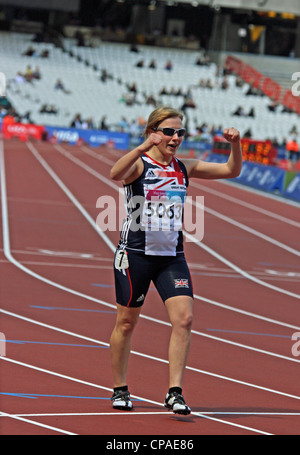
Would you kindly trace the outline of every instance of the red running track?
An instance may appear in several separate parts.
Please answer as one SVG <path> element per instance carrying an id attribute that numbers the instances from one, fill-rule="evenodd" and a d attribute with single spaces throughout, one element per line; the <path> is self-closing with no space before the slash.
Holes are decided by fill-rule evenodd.
<path id="1" fill-rule="evenodd" d="M 114 248 L 119 238 L 119 232 L 103 232 L 102 237 L 95 227 L 95 220 L 104 209 L 95 205 L 100 196 L 109 196 L 118 201 L 120 185 L 109 180 L 109 170 L 121 153 L 113 149 L 81 147 L 35 142 L 26 143 L 0 140 L 1 193 L 1 320 L 0 331 L 6 342 L 1 342 L 0 422 L 1 434 L 52 435 L 65 434 L 88 435 L 282 435 L 299 434 L 300 423 L 299 364 L 300 348 L 292 336 L 300 332 L 299 241 L 300 210 L 298 205 L 262 195 L 228 182 L 191 181 L 189 192 L 194 201 L 197 196 L 205 196 L 205 234 L 202 242 L 186 241 L 186 255 L 191 268 L 195 294 L 195 314 L 190 355 L 184 381 L 184 395 L 193 412 L 188 417 L 178 417 L 165 410 L 163 403 L 168 384 L 167 348 L 170 329 L 165 309 L 154 289 L 150 289 L 134 337 L 128 377 L 128 381 L 134 402 L 134 410 L 128 414 L 113 410 L 110 401 L 112 386 L 108 345 L 115 318 L 115 306 L 112 265 Z"/>

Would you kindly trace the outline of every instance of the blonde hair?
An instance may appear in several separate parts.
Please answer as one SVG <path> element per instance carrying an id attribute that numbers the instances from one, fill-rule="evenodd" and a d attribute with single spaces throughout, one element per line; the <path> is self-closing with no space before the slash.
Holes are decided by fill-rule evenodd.
<path id="1" fill-rule="evenodd" d="M 158 127 L 163 121 L 169 118 L 172 118 L 179 117 L 182 121 L 184 117 L 183 113 L 174 108 L 167 106 L 161 106 L 157 108 L 150 114 L 150 115 L 148 119 L 144 134 L 145 137 L 149 135 L 153 129 L 154 128 Z"/>

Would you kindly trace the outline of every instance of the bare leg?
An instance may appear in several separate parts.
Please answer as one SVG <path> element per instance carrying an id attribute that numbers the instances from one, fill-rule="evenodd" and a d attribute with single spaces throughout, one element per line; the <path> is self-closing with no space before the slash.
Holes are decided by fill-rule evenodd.
<path id="1" fill-rule="evenodd" d="M 110 348 L 111 364 L 113 376 L 114 387 L 120 387 L 127 384 L 126 379 L 127 370 L 131 346 L 131 339 L 134 328 L 138 320 L 141 309 L 141 307 L 137 308 L 130 308 L 124 307 L 118 304 L 117 307 L 117 317 L 116 324 L 113 330 L 110 341 Z"/>
<path id="2" fill-rule="evenodd" d="M 169 346 L 169 387 L 182 387 L 183 378 L 190 346 L 191 330 L 193 315 L 193 298 L 186 296 L 178 296 L 167 299 L 165 303 L 172 326 L 172 331 Z"/>

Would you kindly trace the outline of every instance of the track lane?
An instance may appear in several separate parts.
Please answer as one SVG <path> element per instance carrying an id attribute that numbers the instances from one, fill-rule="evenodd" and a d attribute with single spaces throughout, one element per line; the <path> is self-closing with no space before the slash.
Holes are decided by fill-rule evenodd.
<path id="1" fill-rule="evenodd" d="M 90 166 L 88 169 L 85 164 L 86 163 L 83 163 L 77 159 L 76 160 L 76 164 L 84 166 L 84 170 L 85 170 L 88 172 L 95 172 L 93 168 Z M 106 182 L 107 180 L 107 178 L 103 177 L 103 179 L 99 173 L 95 173 L 99 175 L 92 175 L 100 180 L 105 179 Z M 230 235 L 230 239 L 231 238 L 233 243 L 236 236 L 234 235 Z M 229 251 L 231 246 L 231 250 L 234 251 L 234 244 L 233 247 L 231 242 L 229 245 Z M 59 151 L 64 154 L 66 152 L 64 152 L 62 147 L 59 147 Z M 220 232 L 218 232 L 218 236 L 222 237 L 222 234 L 223 230 L 220 230 Z M 72 159 L 72 156 L 65 155 L 68 157 Z M 224 246 L 225 241 L 224 243 L 223 241 L 221 246 Z M 261 249 L 259 246 L 259 251 L 260 253 Z M 116 184 L 115 186 L 114 184 L 115 188 L 117 188 Z M 249 242 L 249 235 L 248 237 L 247 236 Z M 252 249 L 253 245 L 253 243 L 251 246 Z M 293 292 L 293 289 L 290 291 Z M 243 240 L 244 240 L 243 236 L 242 239 Z M 272 279 L 274 278 L 272 275 Z"/>

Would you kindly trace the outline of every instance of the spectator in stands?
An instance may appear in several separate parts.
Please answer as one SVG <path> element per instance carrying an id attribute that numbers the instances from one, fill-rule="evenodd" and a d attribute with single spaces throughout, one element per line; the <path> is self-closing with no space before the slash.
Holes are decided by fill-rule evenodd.
<path id="1" fill-rule="evenodd" d="M 242 78 L 240 77 L 236 77 L 235 83 L 236 87 L 240 88 L 244 86 L 244 82 Z"/>
<path id="2" fill-rule="evenodd" d="M 81 116 L 78 112 L 78 115 L 77 113 L 72 121 L 70 126 L 73 128 L 81 128 L 82 122 Z"/>
<path id="3" fill-rule="evenodd" d="M 54 105 L 50 105 L 49 110 L 48 108 L 48 113 L 56 115 L 57 113 L 58 115 L 58 110 Z"/>
<path id="4" fill-rule="evenodd" d="M 196 104 L 193 98 L 191 97 L 189 92 L 185 95 L 184 99 L 184 103 L 181 108 L 181 109 L 184 113 L 186 109 L 189 108 L 195 109 L 196 108 Z"/>
<path id="5" fill-rule="evenodd" d="M 160 91 L 159 94 L 162 95 L 169 95 L 169 93 L 166 88 L 167 87 L 163 87 Z"/>
<path id="6" fill-rule="evenodd" d="M 286 145 L 286 150 L 288 151 L 289 157 L 288 155 L 289 160 L 293 162 L 297 162 L 299 159 L 299 145 L 296 139 L 297 138 L 293 138 L 289 140 Z"/>
<path id="7" fill-rule="evenodd" d="M 46 113 L 47 113 L 47 104 L 43 104 L 45 105 L 42 105 L 39 111 L 39 113 L 43 113 L 41 114 Z"/>
<path id="8" fill-rule="evenodd" d="M 205 64 L 204 57 L 201 53 L 197 58 L 195 64 L 198 66 L 203 66 Z"/>
<path id="9" fill-rule="evenodd" d="M 280 145 L 280 147 L 282 147 L 286 148 L 287 141 L 288 140 L 284 137 L 281 142 Z"/>
<path id="10" fill-rule="evenodd" d="M 89 120 L 87 119 L 88 120 L 83 120 L 81 123 L 81 129 L 85 129 L 85 130 L 89 129 Z"/>
<path id="11" fill-rule="evenodd" d="M 145 101 L 147 105 L 151 105 L 155 107 L 156 106 L 156 102 L 155 98 L 153 94 L 149 94 L 151 95 L 146 96 L 146 100 Z"/>
<path id="12" fill-rule="evenodd" d="M 246 96 L 251 96 L 249 95 L 256 96 L 264 96 L 264 94 L 260 88 L 254 86 L 254 82 L 252 81 L 250 84 L 248 89 L 246 93 Z"/>
<path id="13" fill-rule="evenodd" d="M 129 125 L 127 121 L 126 117 L 122 116 L 122 117 L 119 123 L 118 128 L 119 126 L 119 131 L 122 132 L 127 132 L 129 127 Z"/>
<path id="14" fill-rule="evenodd" d="M 251 138 L 252 136 L 252 132 L 250 127 L 248 130 L 246 130 L 243 136 L 246 138 Z"/>
<path id="15" fill-rule="evenodd" d="M 223 135 L 223 129 L 222 125 L 220 125 L 217 127 L 216 127 L 213 125 L 211 129 L 211 133 L 213 137 L 214 135 L 221 136 Z"/>
<path id="16" fill-rule="evenodd" d="M 43 104 L 39 112 L 39 113 L 54 114 L 56 115 L 58 112 L 57 107 L 56 109 L 54 105 L 52 105 L 48 106 L 48 104 L 44 104 L 44 106 Z"/>
<path id="17" fill-rule="evenodd" d="M 156 61 L 153 59 L 152 59 L 149 64 L 149 68 L 152 69 L 156 69 L 157 65 L 156 67 Z"/>
<path id="18" fill-rule="evenodd" d="M 27 50 L 21 55 L 30 57 L 33 56 L 37 56 L 37 53 L 35 49 L 31 46 L 30 45 L 27 49 Z"/>
<path id="19" fill-rule="evenodd" d="M 132 138 L 133 137 L 138 137 L 140 134 L 141 133 L 137 119 L 133 119 L 129 127 L 129 132 Z"/>
<path id="20" fill-rule="evenodd" d="M 269 111 L 272 112 L 276 112 L 278 105 L 279 104 L 274 101 L 272 101 L 271 104 L 270 104 L 267 106 Z"/>
<path id="21" fill-rule="evenodd" d="M 85 47 L 85 41 L 83 33 L 79 30 L 77 30 L 75 34 L 76 44 L 76 46 L 81 47 Z"/>
<path id="22" fill-rule="evenodd" d="M 70 94 L 71 92 L 65 88 L 65 87 L 61 79 L 57 79 L 55 84 L 54 87 L 55 90 L 60 90 L 66 94 Z"/>
<path id="23" fill-rule="evenodd" d="M 245 116 L 245 112 L 243 107 L 241 106 L 237 106 L 239 107 L 235 110 L 237 111 L 234 111 L 232 115 L 235 116 Z"/>
<path id="24" fill-rule="evenodd" d="M 299 135 L 299 133 L 296 125 L 293 125 L 293 126 L 289 132 L 289 134 L 294 135 Z"/>
<path id="25" fill-rule="evenodd" d="M 21 118 L 21 122 L 23 123 L 32 124 L 34 123 L 33 119 L 31 117 L 31 111 L 27 111 Z"/>
<path id="26" fill-rule="evenodd" d="M 0 106 L 0 119 L 2 119 L 7 115 L 7 111 L 4 107 Z"/>
<path id="27" fill-rule="evenodd" d="M 33 70 L 32 74 L 32 78 L 39 80 L 42 78 L 40 70 L 38 66 L 36 66 L 35 70 Z"/>
<path id="28" fill-rule="evenodd" d="M 229 86 L 228 78 L 225 76 L 222 81 L 221 85 L 221 89 L 223 90 L 227 90 Z"/>
<path id="29" fill-rule="evenodd" d="M 184 94 L 181 87 L 178 87 L 178 88 L 174 94 L 176 96 L 184 96 Z"/>
<path id="30" fill-rule="evenodd" d="M 106 82 L 108 78 L 108 74 L 106 69 L 102 69 L 101 71 L 100 80 L 104 83 Z"/>
<path id="31" fill-rule="evenodd" d="M 42 51 L 40 55 L 41 58 L 48 58 L 49 56 L 49 51 L 50 50 L 46 49 Z"/>
<path id="32" fill-rule="evenodd" d="M 168 71 L 172 71 L 173 67 L 173 64 L 171 60 L 168 60 L 165 65 L 165 69 Z"/>
<path id="33" fill-rule="evenodd" d="M 204 52 L 204 55 L 200 54 L 197 58 L 195 64 L 199 66 L 209 66 L 210 64 L 210 59 Z"/>
<path id="34" fill-rule="evenodd" d="M 130 47 L 130 52 L 139 53 L 139 50 L 136 44 L 132 44 Z"/>
<path id="35" fill-rule="evenodd" d="M 253 106 L 249 111 L 247 115 L 249 117 L 250 117 L 254 118 L 255 116 L 255 110 Z"/>
<path id="36" fill-rule="evenodd" d="M 22 84 L 26 82 L 24 75 L 23 76 L 22 72 L 18 71 L 14 79 L 14 82 L 18 84 Z"/>
<path id="37" fill-rule="evenodd" d="M 57 79 L 54 87 L 56 91 L 57 90 L 64 90 L 64 86 L 61 80 L 59 79 Z"/>
<path id="38" fill-rule="evenodd" d="M 100 130 L 109 130 L 109 128 L 106 122 L 106 116 L 104 116 L 101 118 L 100 125 Z"/>
<path id="39" fill-rule="evenodd" d="M 213 84 L 211 80 L 212 79 L 207 79 L 205 84 L 205 88 L 213 89 Z"/>
<path id="40" fill-rule="evenodd" d="M 32 69 L 30 65 L 28 65 L 25 71 L 25 72 L 24 76 L 26 81 L 28 82 L 32 82 L 33 74 L 33 73 Z"/>
<path id="41" fill-rule="evenodd" d="M 293 112 L 294 111 L 290 108 L 286 106 L 284 106 L 281 112 L 284 113 L 288 113 L 292 114 Z"/>
<path id="42" fill-rule="evenodd" d="M 144 60 L 140 60 L 136 63 L 136 67 L 139 68 L 143 68 L 144 66 Z"/>
<path id="43" fill-rule="evenodd" d="M 129 92 L 134 93 L 136 94 L 138 90 L 137 89 L 136 83 L 134 82 L 131 84 L 127 84 L 127 90 L 128 88 Z"/>

